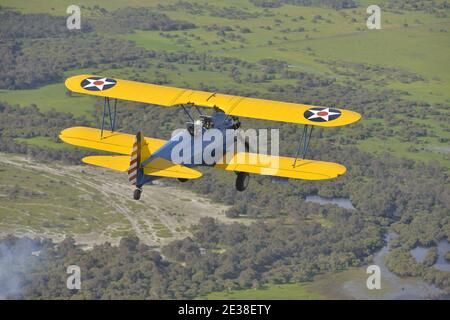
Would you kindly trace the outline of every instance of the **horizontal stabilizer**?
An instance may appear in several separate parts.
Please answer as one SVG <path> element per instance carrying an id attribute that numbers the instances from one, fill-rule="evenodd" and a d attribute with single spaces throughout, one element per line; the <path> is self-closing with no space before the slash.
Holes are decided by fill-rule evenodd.
<path id="1" fill-rule="evenodd" d="M 156 158 L 144 167 L 144 174 L 153 176 L 173 178 L 195 179 L 201 177 L 203 173 L 192 169 L 169 161 L 161 158 Z M 130 160 L 129 156 L 89 156 L 82 159 L 84 163 L 124 172 L 128 171 Z"/>
<path id="2" fill-rule="evenodd" d="M 298 179 L 311 180 L 322 180 L 335 178 L 347 172 L 345 166 L 335 163 L 320 161 L 299 159 L 295 163 L 295 159 L 290 157 L 282 157 L 259 154 L 242 152 L 234 155 L 228 160 L 228 164 L 216 164 L 215 167 L 221 169 L 239 172 L 244 172 L 265 175 L 275 176 Z"/>
<path id="3" fill-rule="evenodd" d="M 144 167 L 144 174 L 149 175 L 174 178 L 195 179 L 202 177 L 202 173 L 196 170 L 187 167 L 182 165 L 176 164 L 172 162 L 162 158 L 156 158 L 153 160 Z"/>
<path id="4" fill-rule="evenodd" d="M 135 135 L 105 130 L 103 132 L 103 137 L 101 134 L 101 130 L 87 127 L 73 127 L 61 131 L 59 138 L 67 143 L 78 146 L 93 149 L 129 155 L 131 154 L 133 145 L 135 140 Z M 160 139 L 144 137 L 144 139 L 150 153 L 152 153 L 159 149 L 167 141 Z M 129 163 L 129 157 L 128 159 L 128 165 Z"/>

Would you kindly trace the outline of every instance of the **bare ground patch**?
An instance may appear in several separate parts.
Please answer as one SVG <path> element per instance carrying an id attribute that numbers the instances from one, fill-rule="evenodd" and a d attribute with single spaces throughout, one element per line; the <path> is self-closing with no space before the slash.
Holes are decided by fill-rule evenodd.
<path id="1" fill-rule="evenodd" d="M 231 222 L 224 213 L 228 207 L 222 204 L 214 203 L 190 191 L 164 185 L 164 181 L 159 181 L 152 185 L 146 185 L 140 201 L 132 200 L 133 186 L 128 184 L 126 175 L 99 168 L 81 165 L 69 166 L 58 164 L 43 164 L 24 156 L 0 153 L 0 164 L 7 173 L 12 173 L 17 177 L 6 180 L 2 174 L 1 182 L 3 193 L 20 182 L 22 187 L 27 189 L 27 181 L 42 180 L 41 184 L 62 184 L 60 189 L 44 188 L 28 196 L 21 195 L 14 199 L 9 196 L 2 197 L 0 210 L 5 218 L 0 223 L 0 234 L 9 234 L 50 237 L 57 241 L 61 240 L 67 235 L 71 235 L 80 243 L 89 247 L 106 241 L 117 243 L 124 234 L 135 234 L 146 244 L 158 246 L 174 239 L 178 239 L 190 235 L 190 226 L 206 216 L 216 218 L 224 222 Z M 37 215 L 45 215 L 45 210 L 51 210 L 52 215 L 42 217 L 36 222 Z M 60 223 L 61 228 L 47 226 Z M 31 216 L 32 223 L 26 223 Z M 79 226 L 84 232 L 78 232 Z"/>

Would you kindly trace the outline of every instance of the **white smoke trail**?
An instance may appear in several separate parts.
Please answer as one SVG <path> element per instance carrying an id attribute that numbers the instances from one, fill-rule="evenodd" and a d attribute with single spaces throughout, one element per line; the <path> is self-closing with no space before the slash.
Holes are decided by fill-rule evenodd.
<path id="1" fill-rule="evenodd" d="M 0 241 L 0 300 L 17 298 L 21 297 L 21 282 L 25 275 L 24 273 L 30 270 L 34 260 L 32 255 L 33 251 L 39 250 L 37 242 L 27 238 L 22 238 L 8 237 Z"/>

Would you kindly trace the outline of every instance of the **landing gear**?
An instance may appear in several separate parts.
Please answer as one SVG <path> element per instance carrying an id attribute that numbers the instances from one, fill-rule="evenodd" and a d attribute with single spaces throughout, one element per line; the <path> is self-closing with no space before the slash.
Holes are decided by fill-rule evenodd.
<path id="1" fill-rule="evenodd" d="M 135 200 L 139 200 L 141 196 L 142 190 L 141 188 L 136 188 L 133 194 L 134 201 Z"/>
<path id="2" fill-rule="evenodd" d="M 188 181 L 188 179 L 184 178 L 178 178 L 178 181 L 183 183 Z"/>
<path id="3" fill-rule="evenodd" d="M 241 192 L 245 190 L 248 186 L 250 177 L 248 173 L 243 172 L 239 172 L 237 173 L 236 184 L 236 190 Z"/>

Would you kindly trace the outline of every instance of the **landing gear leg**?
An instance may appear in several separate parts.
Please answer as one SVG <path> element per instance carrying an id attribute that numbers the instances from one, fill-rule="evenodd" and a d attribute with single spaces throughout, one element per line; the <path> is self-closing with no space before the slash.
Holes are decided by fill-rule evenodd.
<path id="1" fill-rule="evenodd" d="M 241 192 L 245 190 L 248 186 L 250 177 L 248 173 L 243 172 L 239 172 L 237 173 L 236 184 L 236 190 Z"/>
<path id="2" fill-rule="evenodd" d="M 134 200 L 139 200 L 141 196 L 142 190 L 142 188 L 141 187 L 137 187 L 134 192 L 133 195 Z"/>

